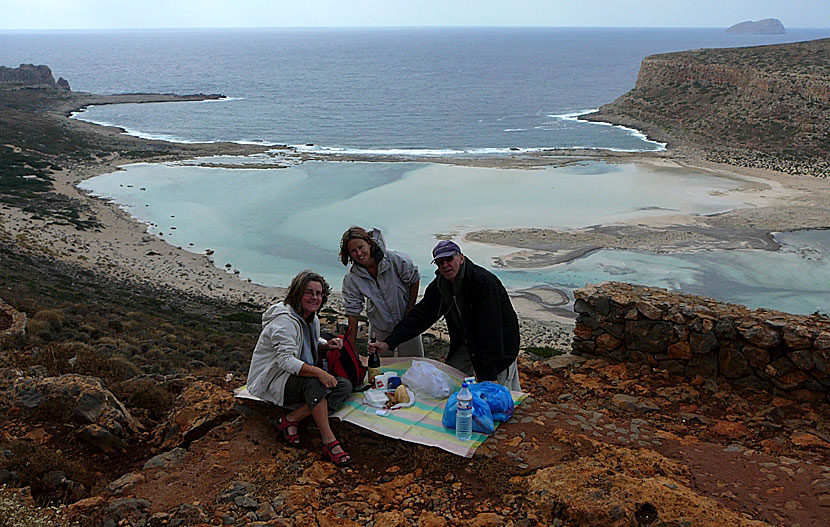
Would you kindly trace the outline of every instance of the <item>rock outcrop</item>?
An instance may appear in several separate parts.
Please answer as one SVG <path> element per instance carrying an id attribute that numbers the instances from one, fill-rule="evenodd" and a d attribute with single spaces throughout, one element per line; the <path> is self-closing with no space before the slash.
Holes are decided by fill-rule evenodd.
<path id="1" fill-rule="evenodd" d="M 21 335 L 25 333 L 27 318 L 25 314 L 15 309 L 0 299 L 0 343 L 4 338 L 17 335 Z"/>
<path id="2" fill-rule="evenodd" d="M 58 89 L 70 91 L 69 83 L 61 77 L 56 82 L 50 68 L 44 65 L 22 64 L 16 68 L 0 66 L 0 86 L 9 86 L 32 87 Z"/>
<path id="3" fill-rule="evenodd" d="M 733 25 L 726 29 L 726 33 L 743 34 L 785 34 L 786 32 L 785 28 L 779 20 L 774 18 L 773 18 L 756 21 L 746 21 Z"/>
<path id="4" fill-rule="evenodd" d="M 636 127 L 647 132 L 649 136 L 678 148 L 699 151 L 711 161 L 778 170 L 789 173 L 827 177 L 830 173 L 830 82 L 826 67 L 830 60 L 830 38 L 789 44 L 738 48 L 697 50 L 648 56 L 643 60 L 635 87 L 612 103 L 583 118 L 596 121 L 607 121 Z"/>
<path id="5" fill-rule="evenodd" d="M 123 449 L 126 445 L 126 440 L 140 430 L 140 424 L 134 420 L 127 409 L 110 391 L 106 389 L 98 378 L 81 375 L 63 375 L 55 377 L 37 377 L 23 376 L 17 371 L 9 369 L 0 369 L 0 408 L 15 408 L 32 416 L 36 421 L 77 423 L 77 435 L 79 439 L 105 452 L 110 452 Z"/>
<path id="6" fill-rule="evenodd" d="M 685 377 L 724 378 L 740 384 L 790 391 L 810 392 L 813 398 L 825 399 L 830 390 L 830 319 L 820 314 L 804 316 L 763 309 L 751 310 L 743 306 L 728 304 L 697 296 L 674 293 L 661 289 L 614 282 L 606 282 L 576 290 L 574 308 L 579 314 L 575 330 L 574 349 L 578 354 L 608 357 L 620 361 L 642 363 Z"/>

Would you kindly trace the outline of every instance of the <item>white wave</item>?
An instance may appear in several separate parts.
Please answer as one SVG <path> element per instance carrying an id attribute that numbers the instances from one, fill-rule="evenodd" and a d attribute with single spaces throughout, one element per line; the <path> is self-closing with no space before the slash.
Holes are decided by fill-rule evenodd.
<path id="1" fill-rule="evenodd" d="M 667 144 L 649 139 L 646 134 L 636 129 L 611 123 L 600 121 L 591 121 L 579 120 L 578 117 L 599 111 L 598 107 L 593 109 L 583 110 L 560 114 L 550 114 L 548 117 L 569 121 L 577 121 L 581 123 L 603 126 L 607 126 L 620 129 L 625 131 L 630 135 L 647 143 L 657 145 L 657 151 L 664 150 Z M 604 148 L 613 151 L 640 151 L 643 149 L 626 149 Z M 587 147 L 591 149 L 596 147 Z"/>
<path id="2" fill-rule="evenodd" d="M 472 155 L 477 156 L 496 156 L 500 155 L 546 151 L 552 149 L 549 147 L 529 147 L 480 148 L 458 149 L 408 149 L 395 148 L 383 149 L 370 149 L 335 147 L 328 147 L 317 145 L 288 145 L 300 152 L 323 154 L 344 155 L 389 156 L 430 157 L 446 157 Z"/>
<path id="3" fill-rule="evenodd" d="M 512 128 L 510 129 L 504 129 L 503 132 L 518 132 L 527 131 L 527 129 L 519 128 Z"/>

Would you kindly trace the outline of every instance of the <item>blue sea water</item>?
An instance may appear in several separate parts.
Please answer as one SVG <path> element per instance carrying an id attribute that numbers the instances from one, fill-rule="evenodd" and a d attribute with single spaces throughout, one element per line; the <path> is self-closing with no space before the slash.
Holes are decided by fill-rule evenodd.
<path id="1" fill-rule="evenodd" d="M 387 153 L 496 155 L 523 149 L 566 147 L 653 150 L 662 147 L 633 130 L 577 121 L 572 116 L 610 102 L 633 87 L 641 60 L 651 54 L 699 48 L 771 44 L 828 37 L 830 30 L 791 30 L 785 35 L 730 35 L 719 29 L 403 28 L 395 29 L 325 29 L 0 32 L 0 65 L 47 64 L 76 90 L 103 93 L 147 92 L 222 93 L 227 101 L 104 106 L 87 109 L 78 118 L 120 126 L 137 135 L 181 141 L 236 141 L 297 145 L 307 150 Z M 722 181 L 692 173 L 650 179 L 632 169 L 602 163 L 526 174 L 521 171 L 478 171 L 421 164 L 371 164 L 319 163 L 282 170 L 234 170 L 162 165 L 141 165 L 84 183 L 89 191 L 115 199 L 171 243 L 197 250 L 214 248 L 218 267 L 229 261 L 244 277 L 279 286 L 301 268 L 316 267 L 338 284 L 344 270 L 335 262 L 337 236 L 352 223 L 384 227 L 392 247 L 412 253 L 429 277 L 428 250 L 438 234 L 456 234 L 487 227 L 576 227 L 672 210 L 704 214 L 739 205 L 707 195 L 721 191 Z M 543 269 L 509 270 L 494 268 L 491 258 L 507 250 L 472 243 L 464 248 L 478 262 L 489 266 L 513 289 L 543 284 L 571 288 L 602 280 L 615 279 L 673 288 L 751 305 L 807 313 L 830 308 L 830 230 L 780 235 L 785 251 L 711 251 L 672 255 L 600 250 L 580 260 Z M 476 197 L 462 212 L 455 208 L 472 184 Z M 140 180 L 148 191 L 133 196 Z M 667 183 L 691 196 L 673 194 Z M 176 230 L 165 220 L 176 215 Z"/>
<path id="2" fill-rule="evenodd" d="M 733 35 L 717 29 L 514 28 L 401 28 L 393 29 L 291 29 L 29 32 L 0 32 L 0 64 L 10 66 L 29 62 L 49 65 L 56 76 L 65 76 L 74 90 L 101 93 L 143 92 L 222 93 L 231 99 L 222 102 L 108 106 L 89 109 L 82 118 L 117 125 L 146 136 L 188 141 L 248 141 L 298 145 L 315 144 L 317 149 L 446 151 L 503 152 L 508 148 L 595 147 L 631 150 L 660 148 L 625 130 L 561 118 L 611 102 L 634 86 L 641 59 L 650 54 L 706 47 L 742 46 L 786 42 L 830 36 L 830 30 L 791 30 L 785 35 Z"/>

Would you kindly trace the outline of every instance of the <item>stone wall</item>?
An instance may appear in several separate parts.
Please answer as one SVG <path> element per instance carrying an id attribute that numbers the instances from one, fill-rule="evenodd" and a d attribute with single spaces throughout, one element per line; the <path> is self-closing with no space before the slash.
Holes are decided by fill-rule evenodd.
<path id="1" fill-rule="evenodd" d="M 724 303 L 707 298 L 671 292 L 667 290 L 615 282 L 597 283 L 575 291 L 574 309 L 578 314 L 573 347 L 575 354 L 586 356 L 602 356 L 620 361 L 644 363 L 685 377 L 725 378 L 737 383 L 786 390 L 807 390 L 819 398 L 825 398 L 830 391 L 830 318 L 818 314 L 803 316 L 765 309 L 752 310 L 743 306 Z"/>

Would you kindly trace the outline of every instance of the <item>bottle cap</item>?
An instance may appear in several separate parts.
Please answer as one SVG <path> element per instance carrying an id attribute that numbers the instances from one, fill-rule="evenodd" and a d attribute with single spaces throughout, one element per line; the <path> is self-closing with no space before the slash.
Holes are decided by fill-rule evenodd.
<path id="1" fill-rule="evenodd" d="M 468 383 L 465 381 L 463 382 L 462 383 L 462 388 L 466 388 L 468 387 Z"/>

